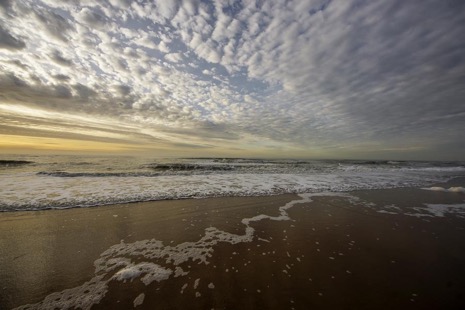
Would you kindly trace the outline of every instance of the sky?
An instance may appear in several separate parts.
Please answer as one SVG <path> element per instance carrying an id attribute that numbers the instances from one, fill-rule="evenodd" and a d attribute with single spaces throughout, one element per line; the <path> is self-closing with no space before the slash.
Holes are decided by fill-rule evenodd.
<path id="1" fill-rule="evenodd" d="M 188 157 L 206 156 L 249 157 L 465 160 L 465 0 L 288 0 L 201 1 L 189 0 L 166 1 L 128 0 L 0 0 L 0 153 L 54 152 L 139 154 Z"/>

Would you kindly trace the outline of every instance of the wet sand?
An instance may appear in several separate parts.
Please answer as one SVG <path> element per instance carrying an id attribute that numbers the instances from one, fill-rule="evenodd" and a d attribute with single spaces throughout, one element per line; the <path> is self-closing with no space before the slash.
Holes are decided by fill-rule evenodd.
<path id="1" fill-rule="evenodd" d="M 238 197 L 152 202 L 81 209 L 7 213 L 0 214 L 0 309 L 9 309 L 27 304 L 34 304 L 31 308 L 90 306 L 94 309 L 191 309 L 380 309 L 461 309 L 465 307 L 465 217 L 460 213 L 446 213 L 441 217 L 428 212 L 424 204 L 464 204 L 465 194 L 411 189 L 393 189 L 351 192 L 347 194 L 327 196 L 309 196 L 286 195 L 270 197 Z M 458 180 L 443 187 L 464 185 L 463 180 Z"/>

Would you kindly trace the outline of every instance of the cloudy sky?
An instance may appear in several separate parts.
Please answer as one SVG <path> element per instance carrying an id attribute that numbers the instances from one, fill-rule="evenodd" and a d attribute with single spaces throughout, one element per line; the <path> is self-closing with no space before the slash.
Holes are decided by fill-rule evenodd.
<path id="1" fill-rule="evenodd" d="M 61 0 L 0 0 L 0 152 L 69 151 L 140 153 L 163 156 L 251 156 L 335 158 L 465 159 L 465 1 L 461 0 L 287 0 L 199 1 Z"/>

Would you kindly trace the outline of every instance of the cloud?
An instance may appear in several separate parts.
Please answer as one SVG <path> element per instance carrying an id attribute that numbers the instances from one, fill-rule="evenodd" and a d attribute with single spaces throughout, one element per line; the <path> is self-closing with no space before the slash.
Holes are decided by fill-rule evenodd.
<path id="1" fill-rule="evenodd" d="M 50 58 L 56 62 L 58 64 L 66 66 L 72 66 L 73 64 L 72 60 L 65 58 L 60 51 L 56 50 L 54 51 L 53 52 L 51 56 L 50 54 Z"/>
<path id="2" fill-rule="evenodd" d="M 101 12 L 99 12 L 95 10 L 91 10 L 90 8 L 84 7 L 77 15 L 77 19 L 85 25 L 89 27 L 98 29 L 103 30 L 107 23 L 107 19 L 105 15 Z"/>
<path id="3" fill-rule="evenodd" d="M 5 91 L 9 90 L 9 88 L 18 87 L 22 87 L 27 86 L 27 83 L 19 78 L 15 75 L 12 73 L 8 73 L 10 74 L 6 74 L 0 75 L 0 89 L 4 90 Z"/>
<path id="4" fill-rule="evenodd" d="M 168 20 L 169 20 L 174 17 L 178 9 L 178 1 L 164 1 L 162 2 L 157 2 L 157 8 L 161 16 Z"/>
<path id="5" fill-rule="evenodd" d="M 132 1 L 130 0 L 109 0 L 110 4 L 115 7 L 125 9 L 129 7 L 130 6 Z"/>
<path id="6" fill-rule="evenodd" d="M 26 45 L 25 42 L 17 38 L 16 38 L 8 32 L 8 30 L 4 28 L 0 25 L 0 48 L 11 50 L 16 50 L 25 48 Z"/>
<path id="7" fill-rule="evenodd" d="M 151 134 L 162 131 L 171 138 L 195 140 L 198 145 L 222 145 L 225 140 L 249 147 L 273 146 L 277 149 L 317 150 L 331 152 L 338 150 L 374 154 L 374 150 L 409 150 L 408 144 L 421 144 L 421 149 L 438 153 L 441 144 L 460 154 L 459 133 L 464 131 L 463 112 L 465 57 L 465 47 L 459 39 L 465 31 L 465 16 L 459 13 L 465 9 L 463 2 L 426 0 L 420 5 L 403 1 L 314 0 L 219 2 L 182 1 L 140 2 L 113 0 L 98 3 L 90 1 L 45 1 L 0 3 L 10 14 L 0 29 L 0 59 L 2 96 L 12 102 L 70 113 L 78 110 L 88 114 L 112 117 L 117 122 L 141 125 Z"/>
<path id="8" fill-rule="evenodd" d="M 53 76 L 53 78 L 59 81 L 69 81 L 70 79 L 70 77 L 66 75 L 62 74 L 57 74 Z"/>
<path id="9" fill-rule="evenodd" d="M 57 85 L 55 86 L 54 87 L 55 93 L 58 99 L 59 98 L 64 98 L 68 99 L 72 97 L 72 94 L 70 88 L 64 85 Z"/>
<path id="10" fill-rule="evenodd" d="M 9 73 L 0 75 L 0 91 L 2 99 L 6 102 L 38 104 L 44 103 L 51 104 L 60 99 L 71 97 L 67 86 L 58 84 L 50 87 L 42 84 L 32 84 L 33 80 L 26 80 L 12 73 Z"/>
<path id="11" fill-rule="evenodd" d="M 74 30 L 73 26 L 66 19 L 60 15 L 50 11 L 38 10 L 34 12 L 36 17 L 45 28 L 46 32 L 53 37 L 64 42 L 68 42 L 69 38 L 70 32 Z"/>
<path id="12" fill-rule="evenodd" d="M 161 41 L 159 45 L 158 44 L 158 48 L 161 52 L 165 53 L 169 53 L 170 51 L 169 47 L 168 46 L 165 42 L 166 41 Z"/>
<path id="13" fill-rule="evenodd" d="M 181 54 L 179 53 L 170 53 L 172 54 L 167 54 L 163 57 L 167 60 L 171 62 L 176 63 L 180 62 L 183 58 Z"/>
<path id="14" fill-rule="evenodd" d="M 12 1 L 10 0 L 0 0 L 0 8 L 5 12 L 9 12 L 7 11 L 11 8 L 12 4 Z"/>
<path id="15" fill-rule="evenodd" d="M 131 92 L 131 87 L 130 87 L 127 85 L 116 85 L 115 88 L 119 95 L 124 96 L 129 95 Z"/>
<path id="16" fill-rule="evenodd" d="M 89 98 L 97 95 L 97 92 L 91 88 L 85 85 L 79 83 L 75 85 L 73 85 L 73 89 L 77 92 L 78 97 L 85 100 L 88 100 Z"/>
<path id="17" fill-rule="evenodd" d="M 25 136 L 67 139 L 88 141 L 111 142 L 115 142 L 134 143 L 138 140 L 155 139 L 154 137 L 139 133 L 135 133 L 126 126 L 109 122 L 106 120 L 80 115 L 72 115 L 35 109 L 22 106 L 14 106 L 0 104 L 0 123 L 0 127 L 2 134 L 9 135 L 25 135 Z M 2 125 L 9 123 L 11 125 Z"/>

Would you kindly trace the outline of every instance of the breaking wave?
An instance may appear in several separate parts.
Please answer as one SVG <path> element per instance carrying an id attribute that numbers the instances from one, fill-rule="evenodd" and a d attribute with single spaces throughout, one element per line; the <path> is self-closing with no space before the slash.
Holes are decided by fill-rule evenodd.
<path id="1" fill-rule="evenodd" d="M 109 204 L 156 200 L 229 196 L 246 196 L 275 195 L 285 193 L 341 192 L 365 189 L 376 189 L 415 186 L 425 187 L 457 177 L 465 176 L 465 166 L 461 163 L 446 163 L 375 161 L 309 161 L 289 160 L 215 159 L 142 160 L 130 158 L 36 157 L 32 166 L 25 164 L 0 171 L 0 211 L 33 210 L 95 206 Z"/>

